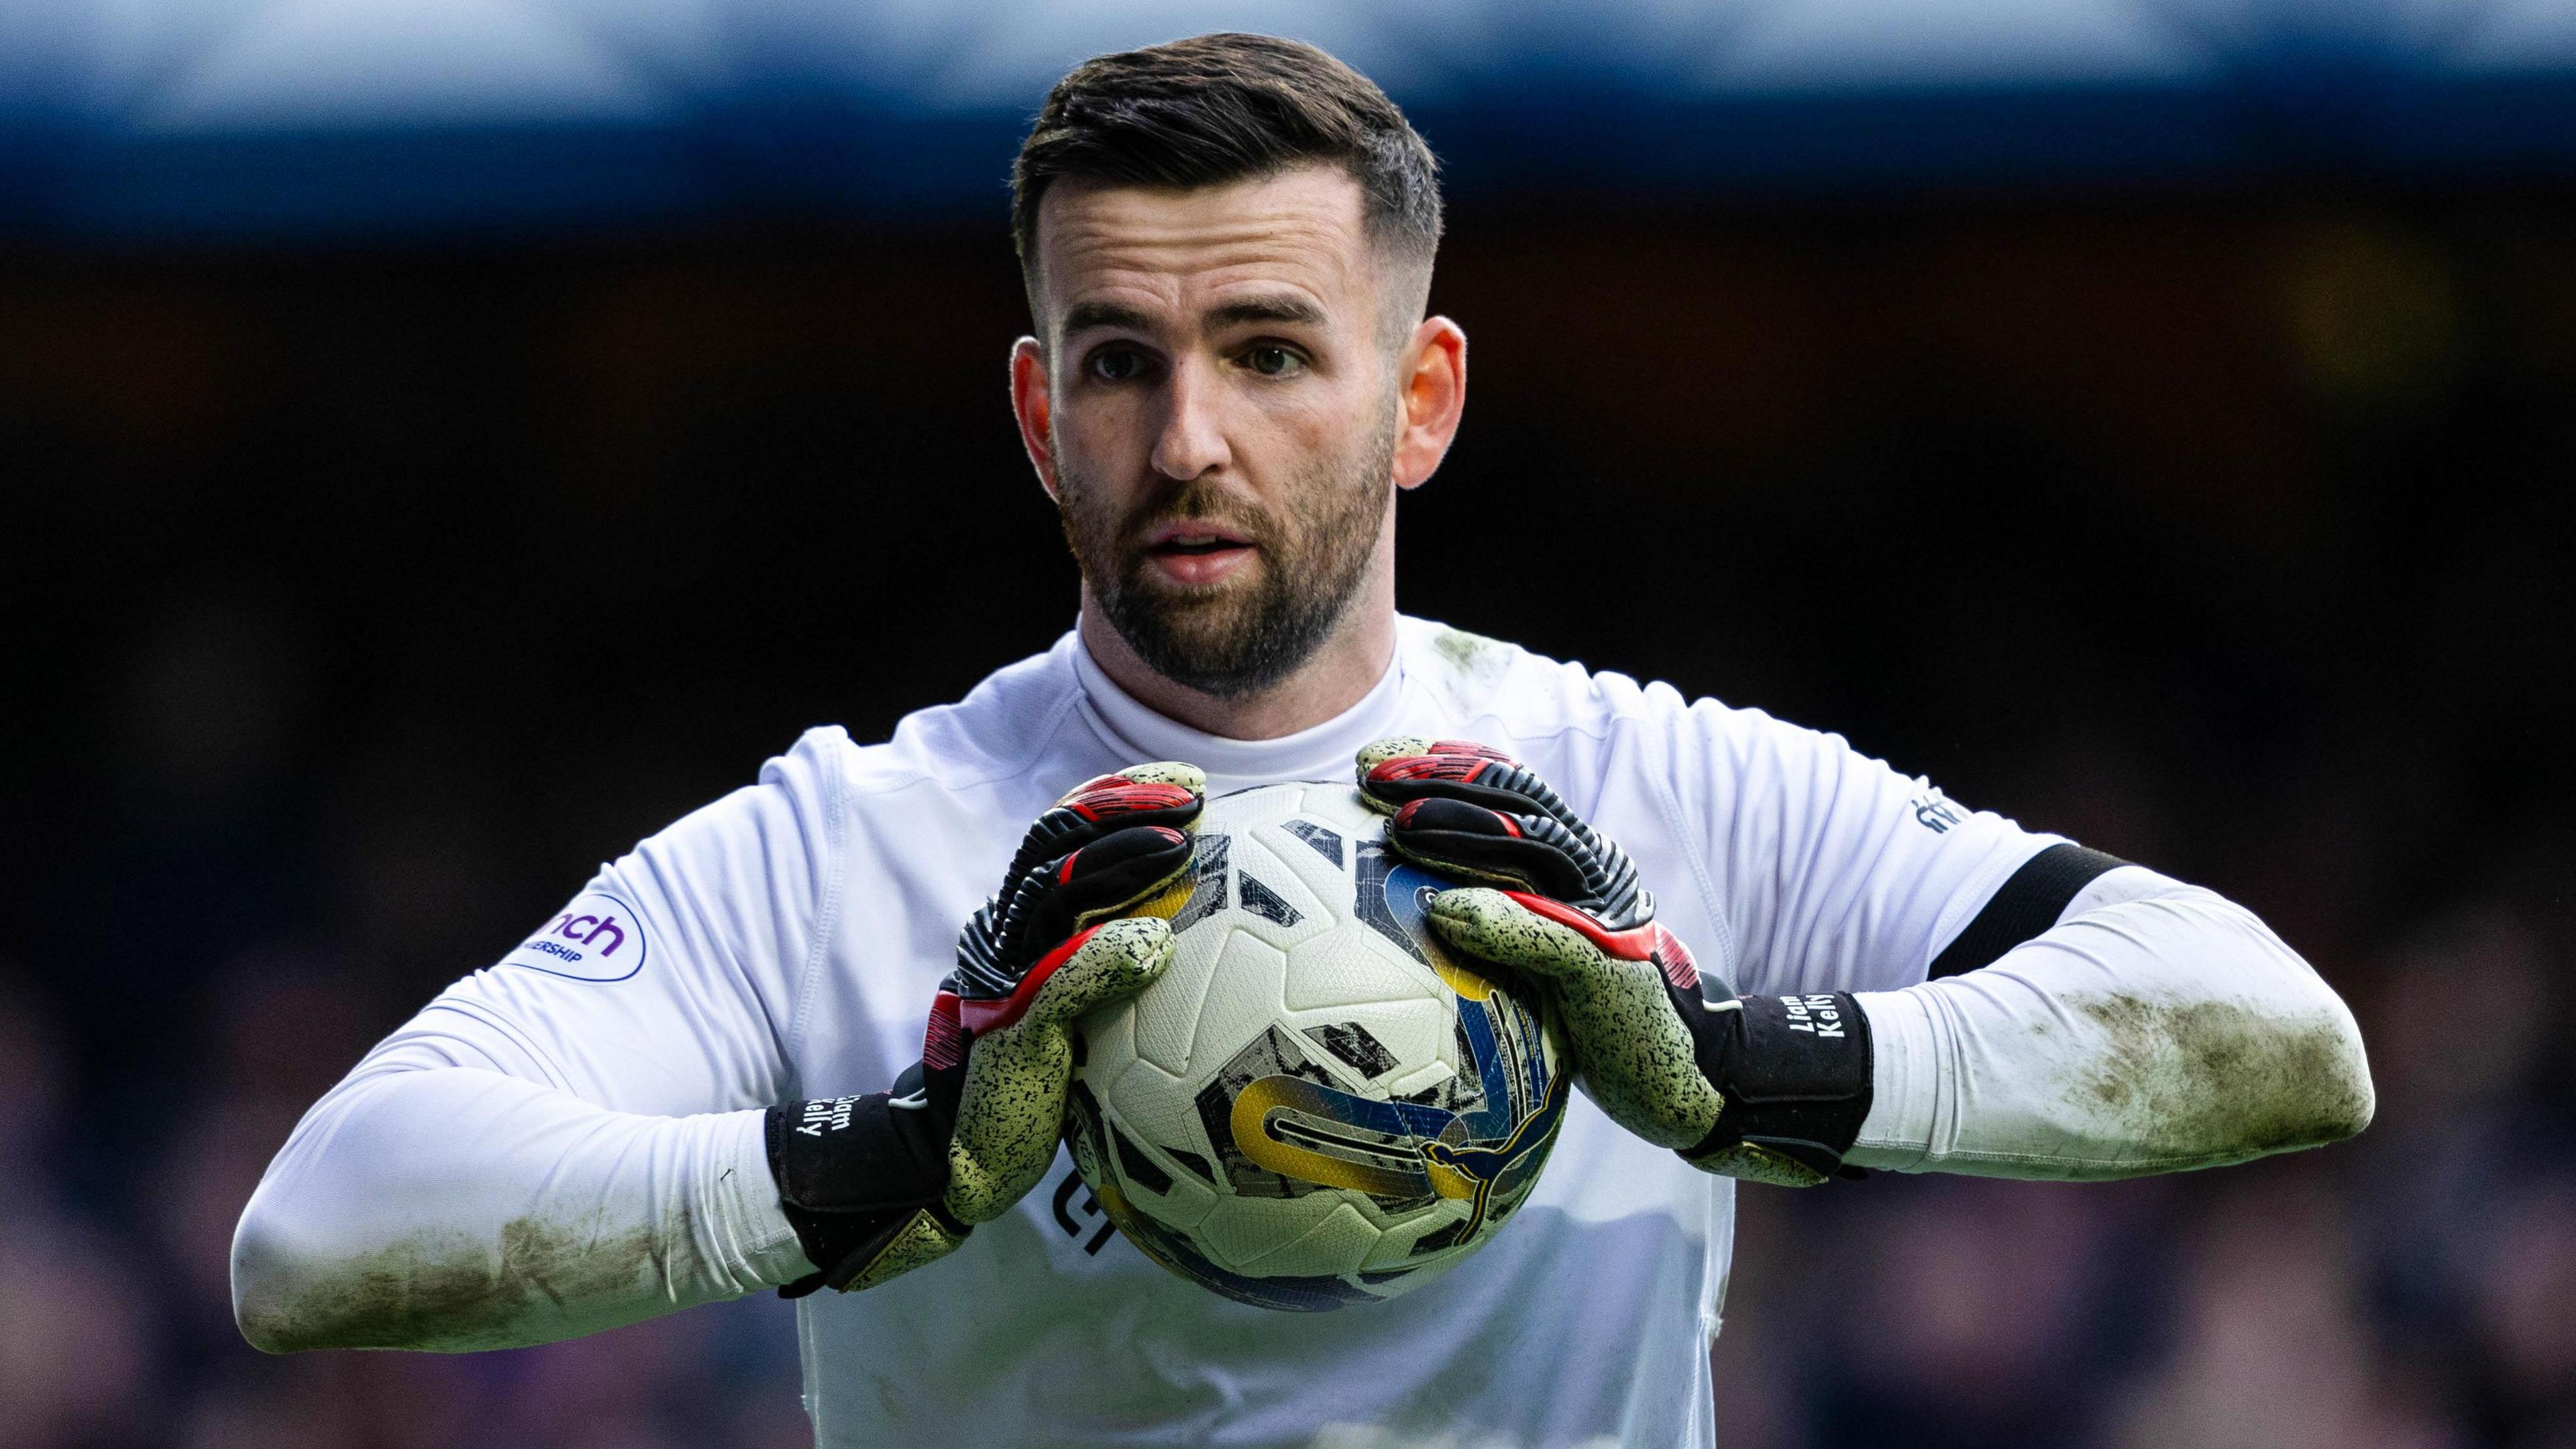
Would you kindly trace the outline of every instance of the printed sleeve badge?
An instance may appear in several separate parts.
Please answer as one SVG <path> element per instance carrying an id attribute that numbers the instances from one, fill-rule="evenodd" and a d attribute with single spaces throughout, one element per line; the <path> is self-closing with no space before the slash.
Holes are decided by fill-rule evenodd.
<path id="1" fill-rule="evenodd" d="M 583 892 L 523 943 L 502 957 L 499 966 L 518 966 L 576 980 L 607 983 L 629 979 L 643 968 L 649 948 L 639 914 L 621 899 L 596 890 Z"/>

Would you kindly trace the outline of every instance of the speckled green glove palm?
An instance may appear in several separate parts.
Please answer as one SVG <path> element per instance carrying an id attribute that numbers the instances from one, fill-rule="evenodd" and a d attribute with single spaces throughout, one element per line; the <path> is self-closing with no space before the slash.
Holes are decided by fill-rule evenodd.
<path id="1" fill-rule="evenodd" d="M 929 1068 L 963 1057 L 964 1067 L 945 1203 L 960 1220 L 971 1225 L 998 1217 L 1042 1178 L 1057 1154 L 1074 1066 L 1070 1029 L 1076 1019 L 1146 987 L 1167 966 L 1174 946 L 1168 921 L 1123 914 L 1163 892 L 1189 868 L 1193 847 L 1187 832 L 1203 807 L 1204 773 L 1191 764 L 1159 761 L 1098 778 L 1072 792 L 1032 828 L 1001 893 L 961 931 L 957 967 L 935 1005 L 923 1062 Z M 956 1031 L 939 1041 L 953 995 Z"/>
<path id="2" fill-rule="evenodd" d="M 1433 872 L 1484 884 L 1443 891 L 1427 907 L 1434 927 L 1455 947 L 1542 982 L 1555 998 L 1588 1092 L 1613 1121 L 1708 1171 L 1783 1185 L 1812 1186 L 1837 1173 L 1867 1111 L 1871 1089 L 1867 1020 L 1846 993 L 1708 1000 L 1690 953 L 1655 917 L 1654 903 L 1623 851 L 1591 830 L 1544 782 L 1506 755 L 1472 742 L 1399 737 L 1373 743 L 1358 755 L 1359 785 L 1369 804 L 1391 816 L 1385 837 L 1392 852 Z"/>
<path id="3" fill-rule="evenodd" d="M 1044 1175 L 1056 1154 L 1073 1069 L 1069 1025 L 1089 1012 L 1143 988 L 1167 966 L 1173 947 L 1168 922 L 1122 914 L 1158 894 L 1188 868 L 1193 848 L 1186 832 L 1202 808 L 1204 775 L 1192 765 L 1165 763 L 1133 767 L 1075 788 L 1032 826 L 1008 869 L 1003 888 L 963 928 L 955 968 L 934 1000 L 921 1059 L 889 1092 L 789 1104 L 770 1109 L 767 1144 L 783 1207 L 816 1271 L 781 1290 L 791 1298 L 824 1287 L 862 1290 L 947 1255 L 978 1225 L 1004 1213 Z"/>

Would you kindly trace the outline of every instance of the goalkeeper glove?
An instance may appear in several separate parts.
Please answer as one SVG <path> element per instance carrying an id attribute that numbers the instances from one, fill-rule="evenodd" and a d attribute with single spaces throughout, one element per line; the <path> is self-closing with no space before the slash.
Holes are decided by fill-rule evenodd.
<path id="1" fill-rule="evenodd" d="M 1485 884 L 1440 892 L 1427 909 L 1442 938 L 1475 957 L 1522 971 L 1552 992 L 1590 1095 L 1621 1126 L 1713 1173 L 1798 1187 L 1860 1172 L 1841 1165 L 1867 1113 L 1872 1094 L 1868 1021 L 1848 992 L 1705 1001 L 1690 953 L 1654 916 L 1654 903 L 1623 851 L 1591 830 L 1548 786 L 1514 760 L 1478 743 L 1405 738 L 1377 741 L 1358 754 L 1359 784 L 1369 805 L 1392 816 L 1385 835 L 1390 851 L 1428 870 Z"/>
<path id="2" fill-rule="evenodd" d="M 1202 808 L 1204 775 L 1192 765 L 1165 763 L 1136 767 L 1080 785 L 1034 823 L 1011 862 L 1003 887 L 965 926 L 957 946 L 957 964 L 935 997 L 921 1059 L 887 1092 L 775 1106 L 765 1120 L 768 1156 L 783 1208 L 816 1272 L 781 1288 L 782 1297 L 869 1287 L 951 1253 L 977 1225 L 1002 1214 L 1044 1175 L 1056 1154 L 1073 1063 L 1068 1025 L 1083 1014 L 1143 988 L 1167 965 L 1173 948 L 1167 922 L 1119 914 L 1165 890 L 1191 863 L 1190 827 Z"/>

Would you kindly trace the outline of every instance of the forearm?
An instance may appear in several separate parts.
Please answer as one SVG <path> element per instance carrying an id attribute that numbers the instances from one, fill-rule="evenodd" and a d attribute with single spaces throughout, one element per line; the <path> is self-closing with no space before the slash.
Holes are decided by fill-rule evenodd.
<path id="1" fill-rule="evenodd" d="M 555 1341 L 738 1295 L 809 1271 L 776 1203 L 756 1110 L 668 1118 L 607 1110 L 554 1087 L 478 1067 L 388 1060 L 381 1053 L 309 1112 L 272 1165 L 244 1213 L 233 1247 L 236 1320 L 253 1345 L 272 1352 L 325 1347 L 390 1347 L 458 1351 Z"/>
<path id="2" fill-rule="evenodd" d="M 2252 914 L 2214 894 L 2130 867 L 2103 878 L 2092 904 L 2081 900 L 2059 924 L 1982 969 L 1898 991 L 1860 994 L 1874 1044 L 1872 1108 L 1847 1161 L 1866 1167 L 2050 1179 L 2097 1179 L 2217 1165 L 2350 1137 L 2371 1119 L 2373 1096 L 2360 1037 L 2349 1010 L 2306 964 Z"/>

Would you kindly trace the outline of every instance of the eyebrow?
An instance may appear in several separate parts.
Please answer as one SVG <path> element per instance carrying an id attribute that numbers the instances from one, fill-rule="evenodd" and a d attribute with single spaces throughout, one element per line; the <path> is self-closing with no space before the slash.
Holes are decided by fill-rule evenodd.
<path id="1" fill-rule="evenodd" d="M 1210 326 L 1221 327 L 1263 322 L 1321 327 L 1327 320 L 1322 309 L 1306 299 L 1289 294 L 1242 299 L 1211 309 L 1203 318 Z M 1138 309 L 1111 301 L 1090 301 L 1077 304 L 1066 313 L 1062 333 L 1068 337 L 1088 330 L 1109 329 L 1154 332 L 1154 321 Z"/>
<path id="2" fill-rule="evenodd" d="M 1209 323 L 1220 326 L 1265 322 L 1321 326 L 1327 321 L 1322 310 L 1305 299 L 1291 294 L 1268 297 L 1244 299 L 1212 309 L 1205 316 Z"/>
<path id="3" fill-rule="evenodd" d="M 1069 310 L 1063 324 L 1063 333 L 1068 336 L 1088 330 L 1103 329 L 1122 329 L 1143 332 L 1152 331 L 1151 321 L 1142 311 L 1113 302 L 1092 301 L 1077 304 Z"/>

